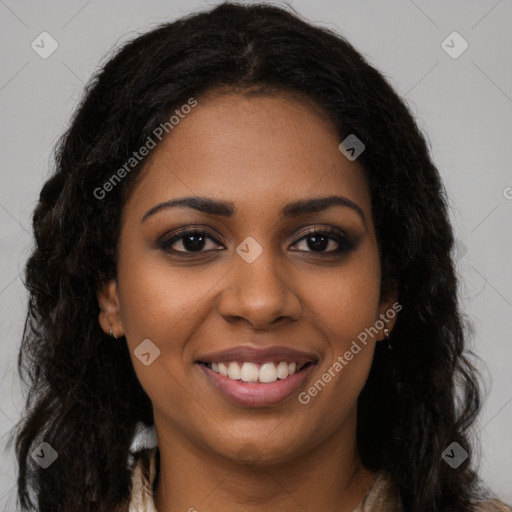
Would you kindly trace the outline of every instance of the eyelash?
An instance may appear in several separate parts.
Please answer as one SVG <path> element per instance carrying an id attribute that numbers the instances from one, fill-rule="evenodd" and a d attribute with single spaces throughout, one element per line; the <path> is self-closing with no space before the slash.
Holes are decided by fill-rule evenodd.
<path id="1" fill-rule="evenodd" d="M 339 255 L 353 251 L 357 248 L 357 243 L 343 234 L 338 229 L 326 227 L 327 228 L 308 228 L 304 234 L 292 245 L 294 245 L 311 236 L 327 236 L 330 240 L 334 240 L 339 246 L 337 249 L 329 251 L 296 251 L 311 253 L 321 256 L 328 256 Z M 194 228 L 190 228 L 176 233 L 171 237 L 159 242 L 159 247 L 166 252 L 185 257 L 189 257 L 209 251 L 200 250 L 198 251 L 177 251 L 171 248 L 175 243 L 191 235 L 204 235 L 217 244 L 222 244 L 213 235 L 204 229 Z"/>

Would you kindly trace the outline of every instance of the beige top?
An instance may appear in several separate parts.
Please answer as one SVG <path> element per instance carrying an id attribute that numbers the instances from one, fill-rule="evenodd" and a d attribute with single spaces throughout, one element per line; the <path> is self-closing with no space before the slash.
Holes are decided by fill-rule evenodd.
<path id="1" fill-rule="evenodd" d="M 145 450 L 143 454 L 137 461 L 132 472 L 132 489 L 128 512 L 158 512 L 155 506 L 153 498 L 153 486 L 156 475 L 156 455 L 157 447 Z M 391 475 L 382 469 L 377 474 L 375 481 L 367 494 L 353 512 L 403 512 L 400 502 L 398 491 L 394 485 Z M 512 512 L 512 508 L 496 499 L 484 499 L 480 502 L 478 512 Z"/>

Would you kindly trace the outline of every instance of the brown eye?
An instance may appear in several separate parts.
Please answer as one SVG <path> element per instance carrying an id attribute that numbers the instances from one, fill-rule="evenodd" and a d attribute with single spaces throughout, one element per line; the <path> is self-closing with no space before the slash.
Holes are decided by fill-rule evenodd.
<path id="1" fill-rule="evenodd" d="M 159 243 L 159 247 L 163 250 L 168 252 L 185 253 L 204 252 L 205 247 L 207 244 L 207 240 L 211 240 L 217 243 L 219 243 L 215 238 L 206 231 L 197 229 L 188 229 L 190 230 L 183 231 Z M 178 248 L 172 248 L 176 245 Z"/>
<path id="2" fill-rule="evenodd" d="M 328 255 L 345 253 L 356 249 L 357 245 L 354 241 L 337 230 L 332 228 L 321 228 L 323 229 L 313 228 L 307 231 L 307 234 L 297 241 L 294 245 L 297 245 L 300 241 L 305 241 L 306 249 L 298 249 L 302 252 L 310 252 Z M 332 248 L 326 251 L 330 247 Z"/>

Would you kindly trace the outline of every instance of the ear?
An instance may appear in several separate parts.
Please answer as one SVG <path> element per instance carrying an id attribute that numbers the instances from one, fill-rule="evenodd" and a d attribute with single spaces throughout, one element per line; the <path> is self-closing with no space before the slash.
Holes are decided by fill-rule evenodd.
<path id="1" fill-rule="evenodd" d="M 386 281 L 382 288 L 382 294 L 378 312 L 379 318 L 385 325 L 379 331 L 379 336 L 377 339 L 381 340 L 385 338 L 384 329 L 388 329 L 390 333 L 394 328 L 397 318 L 399 312 L 402 308 L 398 301 L 397 285 L 395 281 Z"/>
<path id="2" fill-rule="evenodd" d="M 104 332 L 110 335 L 110 326 L 112 330 L 115 336 L 119 338 L 124 335 L 124 329 L 122 324 L 120 306 L 116 279 L 112 279 L 101 286 L 97 293 L 97 297 L 100 310 L 99 317 L 98 317 L 100 325 Z"/>

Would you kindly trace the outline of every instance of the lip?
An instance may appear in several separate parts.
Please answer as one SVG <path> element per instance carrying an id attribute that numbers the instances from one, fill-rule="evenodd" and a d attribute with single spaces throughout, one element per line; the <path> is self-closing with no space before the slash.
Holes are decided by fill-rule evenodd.
<path id="1" fill-rule="evenodd" d="M 277 362 L 281 361 L 292 362 L 302 365 L 311 362 L 315 363 L 319 361 L 315 354 L 283 346 L 274 346 L 261 348 L 248 345 L 244 345 L 205 354 L 197 358 L 196 362 L 202 363 L 223 362 L 249 362 L 257 364 L 261 364 L 272 361 Z"/>
<path id="2" fill-rule="evenodd" d="M 297 391 L 314 368 L 316 364 L 309 364 L 298 372 L 284 379 L 269 383 L 247 383 L 240 380 L 234 380 L 215 372 L 204 364 L 198 362 L 198 365 L 210 383 L 226 398 L 235 404 L 247 407 L 266 407 L 275 406 L 287 399 Z"/>

